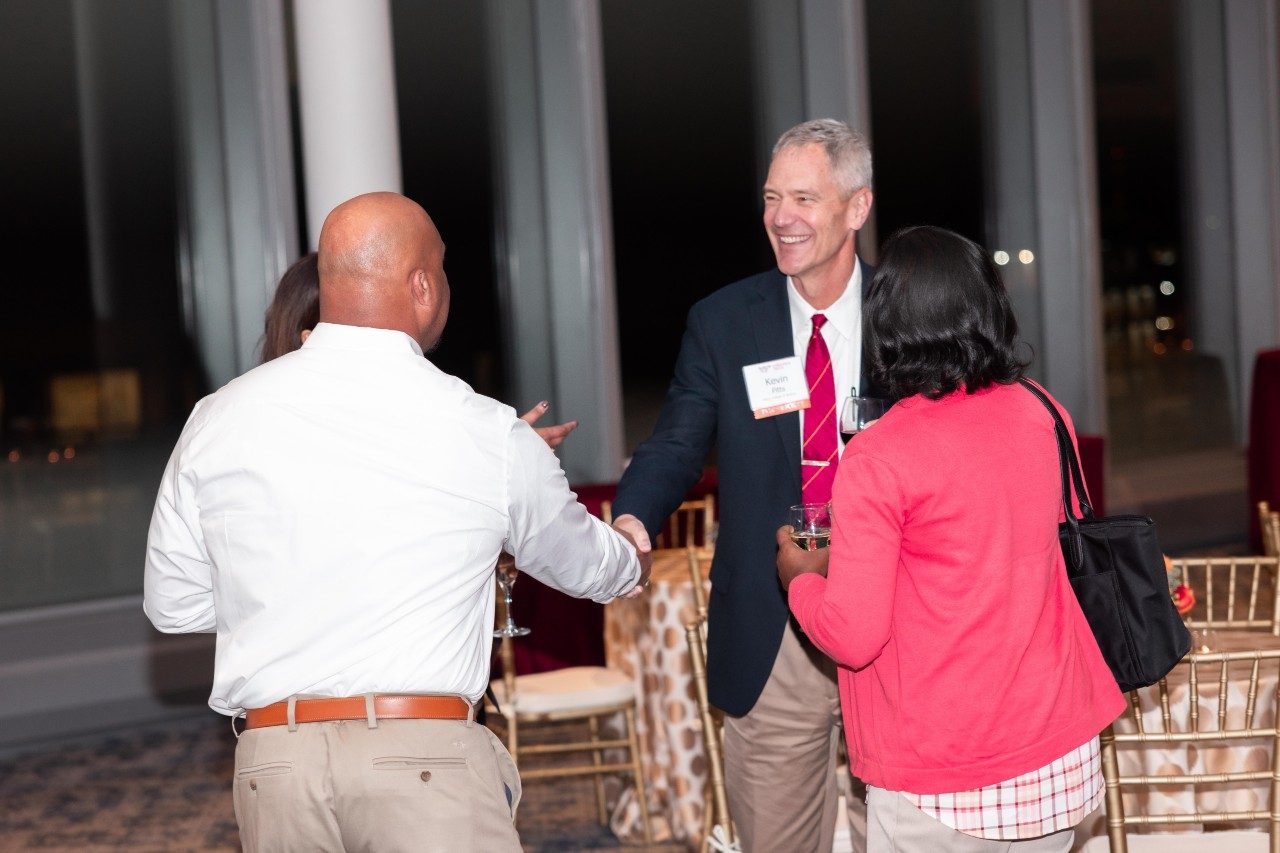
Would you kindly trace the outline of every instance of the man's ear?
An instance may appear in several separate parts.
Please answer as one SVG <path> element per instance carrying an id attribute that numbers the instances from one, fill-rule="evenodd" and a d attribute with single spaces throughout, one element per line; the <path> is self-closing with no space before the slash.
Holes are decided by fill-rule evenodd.
<path id="1" fill-rule="evenodd" d="M 854 193 L 850 200 L 847 215 L 847 224 L 850 229 L 856 231 L 862 228 L 869 215 L 873 200 L 873 195 L 870 187 L 862 187 Z"/>
<path id="2" fill-rule="evenodd" d="M 435 295 L 434 283 L 430 279 L 429 275 L 423 268 L 417 268 L 410 275 L 410 286 L 411 296 L 415 304 L 421 307 L 428 307 L 434 301 Z"/>

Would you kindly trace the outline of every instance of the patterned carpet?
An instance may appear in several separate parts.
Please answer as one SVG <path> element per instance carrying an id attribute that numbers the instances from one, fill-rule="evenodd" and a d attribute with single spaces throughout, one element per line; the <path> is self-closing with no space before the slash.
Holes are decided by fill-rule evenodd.
<path id="1" fill-rule="evenodd" d="M 110 734 L 53 749 L 28 753 L 0 761 L 0 851 L 34 850 L 88 853 L 111 850 L 158 851 L 234 851 L 240 849 L 230 794 L 234 743 L 226 718 L 210 714 Z M 593 784 L 585 778 L 534 782 L 526 786 L 518 824 L 526 852 L 617 850 L 620 842 L 595 822 Z M 679 851 L 678 845 L 631 850 Z"/>

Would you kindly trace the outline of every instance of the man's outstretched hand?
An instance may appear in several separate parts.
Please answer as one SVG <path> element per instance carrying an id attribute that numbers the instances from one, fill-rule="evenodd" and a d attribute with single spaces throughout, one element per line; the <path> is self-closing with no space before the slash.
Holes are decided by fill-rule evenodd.
<path id="1" fill-rule="evenodd" d="M 641 575 L 636 586 L 622 597 L 627 598 L 634 598 L 643 593 L 650 581 L 652 562 L 652 549 L 650 537 L 639 519 L 629 513 L 615 518 L 612 525 L 613 529 L 625 537 L 634 547 L 641 566 Z"/>
<path id="2" fill-rule="evenodd" d="M 576 420 L 545 427 L 535 427 L 535 423 L 548 411 L 550 404 L 546 401 L 541 401 L 519 418 L 534 427 L 536 433 L 553 449 L 557 448 L 565 439 L 580 423 Z"/>

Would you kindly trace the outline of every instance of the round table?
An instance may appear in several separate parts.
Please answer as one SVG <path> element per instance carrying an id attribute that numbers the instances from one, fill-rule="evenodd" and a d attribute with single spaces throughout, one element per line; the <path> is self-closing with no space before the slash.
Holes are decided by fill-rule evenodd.
<path id="1" fill-rule="evenodd" d="M 615 600 L 605 607 L 605 651 L 608 666 L 619 669 L 635 680 L 638 698 L 637 729 L 646 772 L 646 786 L 654 841 L 692 842 L 701 835 L 707 775 L 706 756 L 684 626 L 698 618 L 693 596 L 693 580 L 686 551 L 662 552 L 655 557 L 650 588 L 642 597 Z M 610 827 L 622 841 L 641 841 L 639 805 L 635 803 L 634 788 L 619 789 Z M 707 555 L 701 561 L 704 589 L 710 589 L 705 576 L 711 561 Z"/>

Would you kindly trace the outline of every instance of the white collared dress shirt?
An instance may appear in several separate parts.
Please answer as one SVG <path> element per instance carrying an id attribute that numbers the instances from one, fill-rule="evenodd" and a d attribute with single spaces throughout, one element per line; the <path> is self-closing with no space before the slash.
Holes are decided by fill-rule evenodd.
<path id="1" fill-rule="evenodd" d="M 437 369 L 409 336 L 397 331 L 320 323 L 301 349 L 252 370 L 196 404 L 168 464 L 151 521 L 145 565 L 144 609 L 156 628 L 166 632 L 216 632 L 218 638 L 210 707 L 228 715 L 300 695 L 345 696 L 367 693 L 457 693 L 478 700 L 488 680 L 495 604 L 494 564 L 503 548 L 514 554 L 520 570 L 571 595 L 606 601 L 633 588 L 640 569 L 631 546 L 577 503 L 555 455 L 513 409 L 474 393 L 465 383 Z"/>
<path id="2" fill-rule="evenodd" d="M 839 431 L 839 414 L 845 401 L 858 383 L 861 369 L 862 343 L 862 282 L 861 265 L 855 259 L 854 270 L 844 291 L 831 306 L 820 311 L 808 303 L 798 292 L 791 278 L 787 276 L 787 288 L 795 355 L 804 363 L 812 330 L 812 316 L 819 312 L 827 316 L 827 322 L 820 331 L 831 355 L 838 416 L 832 419 L 831 428 L 837 432 L 837 447 L 843 447 L 843 438 Z"/>

